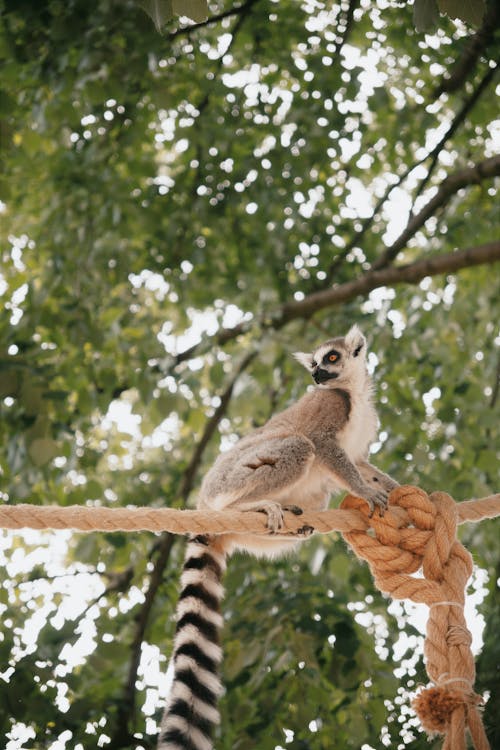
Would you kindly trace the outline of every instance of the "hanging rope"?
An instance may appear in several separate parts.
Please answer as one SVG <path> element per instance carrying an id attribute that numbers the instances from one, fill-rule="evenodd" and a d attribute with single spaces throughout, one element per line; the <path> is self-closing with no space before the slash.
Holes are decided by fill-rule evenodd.
<path id="1" fill-rule="evenodd" d="M 388 513 L 381 517 L 375 514 L 371 520 L 373 535 L 356 530 L 342 534 L 358 556 L 368 562 L 378 588 L 392 597 L 426 604 L 430 608 L 424 650 L 427 671 L 433 685 L 421 691 L 413 701 L 413 706 L 425 730 L 431 734 L 444 733 L 443 750 L 466 750 L 468 732 L 476 750 L 488 750 L 489 746 L 479 711 L 483 699 L 474 692 L 475 666 L 471 648 L 472 638 L 465 621 L 464 606 L 467 581 L 473 569 L 471 554 L 457 541 L 456 532 L 461 506 L 444 492 L 434 492 L 429 496 L 421 490 L 404 486 L 391 494 L 391 503 L 404 510 L 406 519 L 402 524 L 400 514 Z M 341 507 L 366 513 L 366 503 L 354 497 L 346 497 Z M 412 576 L 418 571 L 422 577 Z M 495 496 L 498 506 L 500 496 Z"/>
<path id="2" fill-rule="evenodd" d="M 321 534 L 339 530 L 358 556 L 368 562 L 378 588 L 393 597 L 427 604 L 430 609 L 424 650 L 426 668 L 433 685 L 420 692 L 412 703 L 425 731 L 444 734 L 443 750 L 465 750 L 468 733 L 476 750 L 490 749 L 479 711 L 483 698 L 474 692 L 475 666 L 470 646 L 472 639 L 464 618 L 465 586 L 472 571 L 472 557 L 456 538 L 457 525 L 469 521 L 475 522 L 500 515 L 500 494 L 457 503 L 443 491 L 429 495 L 417 488 L 404 485 L 391 493 L 388 513 L 369 516 L 367 502 L 349 495 L 342 501 L 341 508 L 298 515 L 285 513 L 285 524 L 279 534 L 296 536 L 312 530 Z M 0 506 L 0 528 L 73 529 L 84 531 L 166 531 L 179 534 L 268 533 L 265 516 L 260 513 L 233 511 L 199 511 L 170 509 L 37 506 L 23 505 Z"/>

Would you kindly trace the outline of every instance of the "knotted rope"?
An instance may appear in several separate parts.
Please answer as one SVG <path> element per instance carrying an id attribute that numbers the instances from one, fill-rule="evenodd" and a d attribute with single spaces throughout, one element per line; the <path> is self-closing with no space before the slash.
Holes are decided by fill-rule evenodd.
<path id="1" fill-rule="evenodd" d="M 412 704 L 426 732 L 444 734 L 443 750 L 465 750 L 467 730 L 476 750 L 487 750 L 489 746 L 479 711 L 483 699 L 474 692 L 475 666 L 470 646 L 472 638 L 465 621 L 464 608 L 466 583 L 472 572 L 472 556 L 455 537 L 460 507 L 445 492 L 434 492 L 429 496 L 418 488 L 402 487 L 391 493 L 390 504 L 404 510 L 404 514 L 389 512 L 382 517 L 375 515 L 371 518 L 372 536 L 356 529 L 342 534 L 359 557 L 367 561 L 379 589 L 397 599 L 407 598 L 430 606 L 424 650 L 427 672 L 434 686 L 420 692 Z M 366 503 L 349 495 L 342 503 L 342 507 L 366 513 Z M 413 577 L 417 570 L 424 577 Z"/>
<path id="2" fill-rule="evenodd" d="M 435 492 L 429 496 L 418 488 L 406 486 L 395 489 L 391 494 L 388 513 L 370 516 L 366 502 L 348 495 L 339 508 L 320 512 L 306 512 L 298 516 L 287 512 L 281 535 L 295 536 L 312 531 L 323 533 L 340 531 L 359 557 L 368 561 L 378 589 L 396 598 L 407 598 L 430 606 L 424 650 L 427 670 L 434 686 L 420 692 L 414 700 L 413 705 L 425 730 L 430 733 L 444 733 L 443 750 L 465 750 L 467 731 L 476 750 L 488 750 L 489 746 L 479 710 L 482 700 L 474 691 L 475 667 L 470 645 L 472 640 L 464 619 L 465 588 L 472 569 L 472 558 L 456 537 L 457 524 L 500 516 L 500 494 L 456 504 L 447 493 Z M 182 534 L 267 533 L 265 517 L 260 513 L 233 511 L 198 511 L 157 508 L 105 508 L 98 506 L 41 507 L 24 504 L 0 507 L 0 528 L 71 529 L 86 531 L 144 530 Z M 418 571 L 424 577 L 414 577 Z"/>
<path id="3" fill-rule="evenodd" d="M 28 504 L 0 505 L 0 528 L 17 529 L 29 528 L 36 529 L 72 529 L 82 531 L 146 531 L 159 532 L 166 531 L 177 534 L 220 534 L 229 532 L 244 533 L 268 533 L 265 516 L 261 513 L 235 511 L 237 510 L 209 511 L 185 510 L 169 508 L 131 507 L 108 508 L 99 505 L 87 506 L 37 506 Z M 334 509 L 318 512 L 308 511 L 299 516 L 287 513 L 281 535 L 296 535 L 305 525 L 319 533 L 328 533 L 334 531 L 347 532 L 353 530 L 367 531 L 373 519 L 368 518 L 363 511 L 367 503 L 362 502 L 358 509 Z M 500 493 L 483 498 L 461 502 L 457 505 L 458 523 L 475 522 L 500 515 Z M 391 505 L 391 515 L 404 520 L 407 512 L 395 505 Z"/>

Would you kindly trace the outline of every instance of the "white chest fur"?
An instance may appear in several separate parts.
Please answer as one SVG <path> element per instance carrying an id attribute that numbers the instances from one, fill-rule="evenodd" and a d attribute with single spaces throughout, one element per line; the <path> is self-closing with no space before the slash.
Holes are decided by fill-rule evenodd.
<path id="1" fill-rule="evenodd" d="M 371 400 L 370 394 L 365 391 L 358 394 L 351 394 L 351 408 L 348 421 L 347 423 L 338 434 L 338 440 L 340 445 L 347 454 L 351 461 L 355 462 L 366 457 L 370 444 L 375 440 L 377 432 L 377 416 Z"/>

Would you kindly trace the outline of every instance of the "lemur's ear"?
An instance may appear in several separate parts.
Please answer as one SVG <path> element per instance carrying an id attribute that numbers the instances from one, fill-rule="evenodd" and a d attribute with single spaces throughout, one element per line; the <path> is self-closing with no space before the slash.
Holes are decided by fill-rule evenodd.
<path id="1" fill-rule="evenodd" d="M 366 340 L 358 326 L 355 324 L 349 330 L 345 337 L 345 343 L 347 348 L 351 351 L 354 356 L 358 356 L 359 354 L 365 346 Z"/>
<path id="2" fill-rule="evenodd" d="M 305 353 L 301 352 L 296 352 L 291 355 L 299 362 L 308 370 L 313 370 L 313 364 L 312 366 L 313 359 L 312 354 Z"/>

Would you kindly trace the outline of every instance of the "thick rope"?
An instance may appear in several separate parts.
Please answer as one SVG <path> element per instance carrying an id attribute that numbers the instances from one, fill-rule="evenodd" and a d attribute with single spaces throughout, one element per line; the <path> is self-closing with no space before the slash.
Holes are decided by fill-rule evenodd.
<path id="1" fill-rule="evenodd" d="M 472 558 L 456 538 L 457 524 L 500 516 L 500 494 L 456 504 L 447 493 L 435 492 L 429 495 L 414 486 L 397 487 L 391 494 L 388 511 L 381 517 L 377 512 L 370 518 L 366 501 L 348 495 L 339 509 L 299 514 L 285 513 L 285 525 L 279 534 L 293 536 L 314 532 L 323 533 L 340 531 L 359 557 L 368 561 L 378 589 L 395 598 L 407 598 L 427 604 L 430 608 L 424 652 L 427 670 L 433 685 L 417 694 L 413 704 L 425 731 L 444 734 L 443 750 L 466 750 L 467 732 L 476 750 L 489 750 L 479 708 L 483 699 L 474 692 L 475 667 L 470 645 L 472 640 L 464 618 L 465 588 L 472 569 Z M 196 511 L 172 509 L 36 506 L 24 505 L 0 506 L 0 528 L 73 529 L 84 531 L 166 531 L 179 534 L 267 533 L 265 514 L 227 510 L 219 511 Z"/>
<path id="2" fill-rule="evenodd" d="M 267 534 L 265 514 L 232 510 L 213 511 L 184 510 L 168 508 L 109 508 L 98 506 L 37 506 L 26 504 L 0 506 L 0 528 L 13 529 L 72 529 L 82 531 L 148 531 L 159 532 L 166 531 L 177 534 L 219 534 L 231 532 Z M 371 519 L 361 510 L 367 507 L 363 500 L 358 509 L 332 509 L 320 512 L 306 512 L 299 516 L 286 512 L 282 535 L 298 535 L 305 526 L 319 533 L 359 531 L 366 531 L 378 514 Z M 475 500 L 470 500 L 457 504 L 457 523 L 474 522 L 500 515 L 500 494 Z M 392 517 L 399 527 L 409 522 L 407 511 L 392 504 L 386 518 Z M 406 487 L 397 491 L 414 489 Z"/>
<path id="3" fill-rule="evenodd" d="M 0 528 L 19 529 L 25 528 L 44 529 L 73 529 L 81 531 L 166 531 L 177 534 L 221 534 L 229 532 L 263 534 L 270 533 L 266 526 L 266 517 L 263 513 L 228 510 L 214 511 L 183 510 L 167 508 L 112 508 L 77 506 L 34 506 L 22 504 L 13 506 L 0 506 Z M 299 534 L 301 528 L 307 525 L 322 533 L 338 530 L 367 529 L 367 520 L 357 511 L 330 510 L 319 513 L 305 513 L 299 516 L 287 513 L 285 519 L 285 525 L 279 533 L 284 535 Z"/>
<path id="4" fill-rule="evenodd" d="M 457 504 L 444 492 L 434 492 L 429 496 L 418 488 L 402 487 L 391 493 L 390 503 L 405 511 L 406 521 L 401 523 L 402 515 L 391 512 L 381 517 L 375 514 L 370 520 L 373 531 L 370 535 L 358 530 L 343 534 L 357 555 L 368 562 L 378 588 L 396 599 L 406 598 L 430 606 L 424 650 L 427 671 L 433 685 L 421 691 L 413 701 L 413 706 L 425 730 L 431 734 L 440 733 L 444 735 L 443 750 L 466 750 L 468 733 L 476 750 L 488 750 L 489 746 L 479 711 L 483 699 L 474 692 L 475 666 L 470 646 L 472 637 L 466 625 L 464 611 L 466 584 L 472 572 L 472 556 L 456 539 L 456 530 L 462 505 L 466 506 L 467 520 L 478 520 L 474 511 L 469 516 L 469 510 L 481 504 Z M 366 513 L 366 503 L 349 495 L 342 503 L 342 507 Z M 491 513 L 493 497 L 485 498 L 486 514 Z"/>

